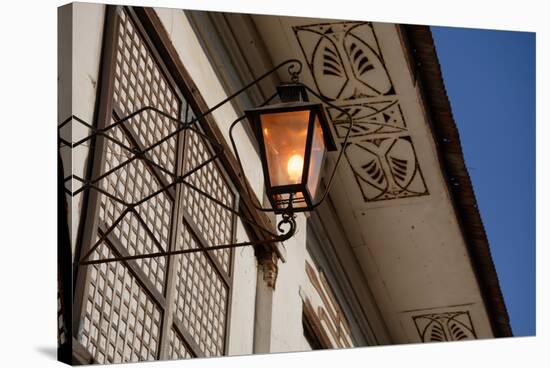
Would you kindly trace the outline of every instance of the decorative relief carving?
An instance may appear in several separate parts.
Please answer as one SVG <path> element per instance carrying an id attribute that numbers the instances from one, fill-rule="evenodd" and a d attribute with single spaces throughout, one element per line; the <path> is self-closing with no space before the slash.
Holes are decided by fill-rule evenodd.
<path id="1" fill-rule="evenodd" d="M 331 100 L 352 100 L 360 98 L 394 94 L 393 85 L 384 64 L 371 23 L 365 22 L 335 22 L 293 27 L 317 87 L 322 95 Z"/>
<path id="2" fill-rule="evenodd" d="M 458 341 L 465 340 L 477 339 L 470 315 L 468 311 L 453 312 L 432 314 L 426 314 L 412 317 L 422 342 Z"/>
<path id="3" fill-rule="evenodd" d="M 427 193 L 424 180 L 417 161 L 416 154 L 410 136 L 394 137 L 367 139 L 353 143 L 347 146 L 345 153 L 355 175 L 356 180 L 366 201 L 373 201 L 422 195 Z"/>
<path id="4" fill-rule="evenodd" d="M 263 279 L 266 283 L 269 288 L 275 289 L 276 282 L 278 274 L 278 256 L 274 250 L 270 251 L 264 251 L 257 255 L 258 262 L 258 266 L 261 271 L 263 275 Z"/>
<path id="5" fill-rule="evenodd" d="M 402 198 L 429 194 L 418 162 L 417 157 L 396 92 L 384 61 L 372 24 L 368 22 L 333 22 L 292 27 L 296 36 L 318 91 L 336 105 L 346 110 L 355 120 L 345 151 L 347 160 L 352 169 L 365 202 Z M 334 125 L 338 140 L 342 142 L 347 132 L 347 116 L 334 108 L 328 108 L 327 112 Z"/>
<path id="6" fill-rule="evenodd" d="M 350 134 L 351 138 L 364 136 L 379 133 L 397 133 L 406 132 L 406 125 L 398 101 L 394 99 L 383 99 L 379 101 L 373 100 L 368 102 L 344 105 L 339 106 L 348 111 L 354 120 L 354 125 Z M 328 114 L 334 125 L 336 133 L 338 138 L 344 139 L 347 132 L 347 127 L 348 123 L 347 116 L 338 110 L 329 107 L 327 110 Z"/>

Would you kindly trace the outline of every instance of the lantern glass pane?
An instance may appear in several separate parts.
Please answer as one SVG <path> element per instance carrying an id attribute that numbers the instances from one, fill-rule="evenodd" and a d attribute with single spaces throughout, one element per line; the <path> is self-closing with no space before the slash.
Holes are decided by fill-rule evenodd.
<path id="1" fill-rule="evenodd" d="M 311 198 L 315 198 L 320 178 L 320 174 L 326 151 L 324 140 L 323 131 L 317 115 L 315 118 L 310 159 L 310 163 L 309 168 L 307 185 Z"/>
<path id="2" fill-rule="evenodd" d="M 270 180 L 271 187 L 301 183 L 303 171 L 307 133 L 310 113 L 310 109 L 309 110 L 295 111 L 263 114 L 260 116 L 262 132 L 264 140 L 266 157 Z"/>
<path id="3" fill-rule="evenodd" d="M 274 195 L 276 206 L 274 206 L 278 209 L 283 209 L 289 207 L 289 202 L 290 194 L 284 193 L 286 194 L 278 194 Z M 304 196 L 303 192 L 294 192 L 292 198 L 292 208 L 303 208 L 307 206 Z"/>

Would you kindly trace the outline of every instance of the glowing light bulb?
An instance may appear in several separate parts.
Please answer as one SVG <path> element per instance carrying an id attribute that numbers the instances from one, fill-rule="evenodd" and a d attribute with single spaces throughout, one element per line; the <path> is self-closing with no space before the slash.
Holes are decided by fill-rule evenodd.
<path id="1" fill-rule="evenodd" d="M 293 154 L 289 159 L 287 165 L 287 171 L 289 178 L 292 182 L 299 182 L 302 174 L 304 161 L 303 162 L 303 157 L 299 154 Z"/>

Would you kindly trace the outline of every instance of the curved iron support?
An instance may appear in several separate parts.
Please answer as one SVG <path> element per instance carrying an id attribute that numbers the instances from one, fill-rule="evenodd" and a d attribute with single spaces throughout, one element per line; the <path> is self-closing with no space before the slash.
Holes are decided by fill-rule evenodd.
<path id="1" fill-rule="evenodd" d="M 132 156 L 98 177 L 86 180 L 73 174 L 63 179 L 63 183 L 73 178 L 83 183 L 82 187 L 75 191 L 65 190 L 69 195 L 74 196 L 87 189 L 93 189 L 120 203 L 126 207 L 115 221 L 104 232 L 100 232 L 99 238 L 96 242 L 78 262 L 82 265 L 97 264 L 116 261 L 122 261 L 180 254 L 202 251 L 208 251 L 254 245 L 269 244 L 285 241 L 292 237 L 296 230 L 296 223 L 290 207 L 290 212 L 285 214 L 277 225 L 277 228 L 281 234 L 275 234 L 241 215 L 242 214 L 184 180 L 189 176 L 214 160 L 223 152 L 223 146 L 198 130 L 193 129 L 192 125 L 235 97 L 284 66 L 289 64 L 288 71 L 292 79 L 296 81 L 302 69 L 302 62 L 296 59 L 289 59 L 279 64 L 256 79 L 200 115 L 187 122 L 182 121 L 152 106 L 143 107 L 102 129 L 97 129 L 90 124 L 74 115 L 64 120 L 58 127 L 58 131 L 71 121 L 75 120 L 92 130 L 91 134 L 74 143 L 69 142 L 58 135 L 59 143 L 74 148 L 86 142 L 96 136 L 101 136 L 113 142 L 128 151 Z M 238 216 L 244 221 L 259 228 L 272 237 L 262 240 L 212 246 L 172 251 L 162 251 L 153 253 L 93 260 L 88 259 L 92 254 L 120 222 L 127 213 L 136 213 L 135 207 L 178 184 L 184 184 L 197 191 L 225 209 Z M 173 181 L 134 203 L 129 203 L 120 199 L 95 184 L 135 159 L 141 159 L 156 167 L 171 177 Z M 178 176 L 159 165 L 146 155 L 150 151 L 185 129 L 190 129 L 211 143 L 215 152 L 213 156 L 184 174 Z M 107 134 L 109 130 L 119 126 L 146 111 L 153 111 L 162 116 L 177 123 L 179 128 L 143 150 L 137 150 L 127 146 L 115 138 Z M 275 94 L 264 101 L 262 106 L 268 103 L 277 95 Z M 239 168 L 244 172 L 239 158 L 238 157 Z M 236 156 L 238 154 L 231 136 Z M 288 225 L 288 231 L 283 230 Z M 156 245 L 161 249 L 160 243 Z M 155 243 L 159 241 L 155 239 Z"/>
<path id="2" fill-rule="evenodd" d="M 252 241 L 237 243 L 217 245 L 209 247 L 191 248 L 178 250 L 136 255 L 114 257 L 94 260 L 80 260 L 78 265 L 89 265 L 120 261 L 124 261 L 157 257 L 168 256 L 205 251 L 212 251 L 229 248 L 234 248 L 257 245 L 270 244 L 284 241 L 289 239 L 296 233 L 296 223 L 293 216 L 289 216 L 287 217 L 283 216 L 283 219 L 278 223 L 277 227 L 279 231 L 283 231 L 284 224 L 289 226 L 287 231 L 280 235 L 271 239 L 256 241 Z M 89 257 L 88 253 L 83 259 Z"/>

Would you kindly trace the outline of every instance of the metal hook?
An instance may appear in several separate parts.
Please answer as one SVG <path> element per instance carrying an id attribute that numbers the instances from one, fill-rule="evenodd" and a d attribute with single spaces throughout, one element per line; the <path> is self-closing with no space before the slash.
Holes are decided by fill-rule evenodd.
<path id="1" fill-rule="evenodd" d="M 299 75 L 301 74 L 302 70 L 302 63 L 297 60 L 293 60 L 294 64 L 289 65 L 288 69 L 288 73 L 289 73 L 291 77 L 291 81 L 294 83 L 298 83 L 299 81 Z M 297 70 L 292 70 L 296 67 L 297 65 Z"/>

